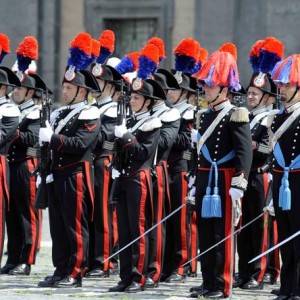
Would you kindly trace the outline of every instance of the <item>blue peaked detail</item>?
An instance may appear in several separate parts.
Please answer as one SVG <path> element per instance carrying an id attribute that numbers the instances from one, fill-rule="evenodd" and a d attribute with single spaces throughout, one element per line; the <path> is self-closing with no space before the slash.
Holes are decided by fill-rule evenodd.
<path id="1" fill-rule="evenodd" d="M 211 218 L 215 217 L 220 219 L 222 216 L 221 198 L 219 194 L 218 181 L 218 165 L 222 164 L 234 158 L 235 154 L 233 150 L 226 155 L 218 161 L 214 161 L 212 160 L 208 149 L 206 145 L 204 144 L 201 149 L 202 154 L 207 161 L 211 163 L 211 167 L 210 169 L 209 176 L 208 185 L 206 189 L 206 194 L 203 198 L 201 212 L 201 216 L 204 218 Z M 212 178 L 214 173 L 214 184 L 213 193 L 211 196 L 211 192 Z"/>
<path id="2" fill-rule="evenodd" d="M 285 160 L 279 143 L 276 143 L 274 150 L 274 156 L 278 164 L 283 168 L 284 172 L 283 176 L 281 180 L 281 185 L 279 191 L 279 206 L 282 210 L 286 211 L 291 209 L 291 191 L 289 187 L 289 173 L 291 169 L 299 169 L 300 167 L 300 154 L 296 157 L 290 165 L 291 166 L 286 166 Z"/>

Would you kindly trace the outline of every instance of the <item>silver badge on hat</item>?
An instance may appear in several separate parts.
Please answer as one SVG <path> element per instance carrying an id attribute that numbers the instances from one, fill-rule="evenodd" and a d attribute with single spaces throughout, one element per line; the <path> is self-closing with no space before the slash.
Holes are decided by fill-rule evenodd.
<path id="1" fill-rule="evenodd" d="M 65 76 L 64 76 L 67 81 L 72 81 L 75 77 L 76 76 L 75 73 L 75 68 L 74 66 L 70 66 L 66 72 L 65 71 Z"/>
<path id="2" fill-rule="evenodd" d="M 265 78 L 265 74 L 261 72 L 255 77 L 255 78 L 253 82 L 255 86 L 260 88 L 263 87 L 266 81 Z"/>
<path id="3" fill-rule="evenodd" d="M 92 74 L 96 77 L 101 75 L 103 73 L 103 69 L 101 65 L 101 64 L 96 63 L 93 68 L 92 70 Z"/>
<path id="4" fill-rule="evenodd" d="M 133 81 L 132 85 L 132 89 L 135 91 L 137 91 L 141 89 L 143 85 L 142 79 L 138 78 L 137 78 Z"/>
<path id="5" fill-rule="evenodd" d="M 182 73 L 181 71 L 176 71 L 176 73 L 174 75 L 175 79 L 177 80 L 178 84 L 181 84 L 183 80 Z"/>

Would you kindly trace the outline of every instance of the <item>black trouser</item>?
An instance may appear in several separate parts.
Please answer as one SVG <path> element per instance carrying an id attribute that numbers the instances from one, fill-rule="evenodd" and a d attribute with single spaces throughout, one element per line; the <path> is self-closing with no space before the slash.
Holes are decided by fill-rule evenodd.
<path id="1" fill-rule="evenodd" d="M 164 261 L 163 273 L 165 277 L 170 275 L 173 273 L 177 273 L 180 275 L 186 275 L 189 268 L 189 266 L 181 266 L 188 261 L 189 230 L 188 215 L 188 210 L 186 204 L 183 208 L 166 221 L 166 240 L 165 257 L 168 257 Z M 187 172 L 182 171 L 182 172 L 173 173 L 170 170 L 170 198 L 171 212 L 186 202 L 188 184 L 186 178 Z"/>
<path id="2" fill-rule="evenodd" d="M 32 175 L 37 166 L 37 160 L 32 158 L 22 162 L 10 164 L 10 200 L 6 218 L 8 241 L 7 245 L 8 255 L 7 263 L 12 264 L 21 264 L 25 263 L 30 265 L 35 263 L 39 234 L 39 212 L 35 207 L 36 185 L 36 177 Z"/>
<path id="3" fill-rule="evenodd" d="M 267 266 L 267 257 L 265 256 L 258 260 L 250 264 L 248 262 L 254 257 L 267 250 L 268 244 L 268 214 L 266 214 L 255 222 L 241 231 L 237 236 L 237 248 L 239 259 L 238 265 L 239 275 L 245 282 L 252 278 L 259 282 L 262 282 Z M 266 205 L 266 200 L 268 189 L 268 173 L 260 174 L 254 171 L 253 171 L 249 173 L 248 186 L 242 201 L 242 209 L 241 226 L 246 224 L 263 212 L 263 209 Z"/>
<path id="4" fill-rule="evenodd" d="M 95 192 L 93 221 L 91 222 L 90 227 L 89 262 L 89 269 L 100 268 L 107 272 L 109 268 L 109 261 L 104 261 L 110 256 L 112 247 L 112 226 L 111 222 L 112 216 L 112 210 L 109 201 L 109 195 L 111 184 L 111 175 L 108 166 L 110 162 L 110 157 L 103 157 L 94 161 L 94 171 L 95 175 L 94 182 Z"/>
<path id="5" fill-rule="evenodd" d="M 117 186 L 119 198 L 117 204 L 118 225 L 119 243 L 120 249 L 144 233 L 152 222 L 151 209 L 151 198 L 150 171 L 139 171 L 137 175 L 130 177 L 120 177 L 118 180 L 118 186 Z M 148 237 L 147 235 L 135 242 L 135 243 L 119 254 L 120 264 L 120 275 L 121 279 L 124 283 L 129 284 L 134 281 L 144 285 L 145 279 L 145 275 L 147 263 L 148 247 Z"/>
<path id="6" fill-rule="evenodd" d="M 149 233 L 149 256 L 148 263 L 147 276 L 153 279 L 153 281 L 158 282 L 161 276 L 164 258 L 165 238 L 165 221 Z M 153 223 L 156 224 L 160 222 L 165 216 L 165 211 L 166 201 L 169 201 L 168 188 L 168 175 L 166 169 L 166 165 L 161 164 L 156 167 L 156 177 L 153 181 L 153 202 L 154 218 Z"/>
<path id="7" fill-rule="evenodd" d="M 200 169 L 197 174 L 196 181 L 196 203 L 198 215 L 198 232 L 200 253 L 203 252 L 212 246 L 219 242 L 232 233 L 232 201 L 229 195 L 229 190 L 234 170 L 232 169 L 219 169 L 219 193 L 221 198 L 222 214 L 222 218 L 204 218 L 201 216 L 202 200 L 205 194 L 208 181 L 209 169 Z M 204 255 L 200 258 L 203 281 L 204 288 L 213 291 L 222 291 L 225 296 L 229 296 L 232 277 L 231 273 L 232 255 L 233 252 L 231 239 L 228 239 Z"/>
<path id="8" fill-rule="evenodd" d="M 88 234 L 88 223 L 91 199 L 89 188 L 89 183 L 86 174 L 83 170 L 77 170 L 73 172 L 60 171 L 54 172 L 54 181 L 51 185 L 52 190 L 49 201 L 49 209 L 50 231 L 53 244 L 52 249 L 52 256 L 53 264 L 56 269 L 54 274 L 61 276 L 71 275 L 74 278 L 81 277 L 83 272 L 87 266 L 89 237 Z"/>
<path id="9" fill-rule="evenodd" d="M 279 195 L 279 190 L 283 173 L 274 170 L 273 177 L 273 195 L 274 205 L 278 229 L 279 243 L 296 232 L 300 230 L 300 219 L 299 215 L 300 207 L 300 190 L 299 185 L 300 179 L 300 175 L 299 171 L 293 172 L 292 170 L 289 175 L 289 185 L 291 192 L 291 210 L 285 211 L 278 207 Z M 292 294 L 300 296 L 300 238 L 299 236 L 280 247 L 280 251 L 282 260 L 282 265 L 280 277 L 280 294 L 284 295 L 288 295 Z"/>

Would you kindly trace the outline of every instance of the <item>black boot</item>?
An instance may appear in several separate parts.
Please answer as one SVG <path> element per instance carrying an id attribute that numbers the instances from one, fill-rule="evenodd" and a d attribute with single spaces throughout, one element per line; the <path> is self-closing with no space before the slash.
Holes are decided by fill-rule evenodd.
<path id="1" fill-rule="evenodd" d="M 125 290 L 130 284 L 126 283 L 122 281 L 119 281 L 117 285 L 110 288 L 109 288 L 108 292 L 124 292 Z"/>
<path id="2" fill-rule="evenodd" d="M 5 264 L 0 270 L 0 274 L 8 274 L 10 270 L 14 269 L 16 266 L 17 265 L 11 264 Z"/>
<path id="3" fill-rule="evenodd" d="M 132 293 L 134 293 L 139 292 L 144 290 L 141 284 L 138 283 L 134 281 L 125 289 L 125 292 Z"/>
<path id="4" fill-rule="evenodd" d="M 154 288 L 158 286 L 158 282 L 153 281 L 153 279 L 149 277 L 147 277 L 146 280 L 145 284 L 145 288 Z"/>
<path id="5" fill-rule="evenodd" d="M 80 277 L 76 278 L 70 277 L 72 276 L 68 276 L 60 280 L 55 283 L 54 287 L 61 288 L 73 288 L 82 287 L 82 279 Z"/>
<path id="6" fill-rule="evenodd" d="M 221 299 L 225 298 L 223 292 L 221 291 L 211 291 L 203 295 L 205 297 L 203 298 L 214 299 Z"/>
<path id="7" fill-rule="evenodd" d="M 260 283 L 258 282 L 253 278 L 252 277 L 249 281 L 240 286 L 241 289 L 258 290 L 264 289 L 263 288 L 263 282 Z"/>
<path id="8" fill-rule="evenodd" d="M 168 283 L 179 282 L 183 282 L 185 281 L 185 277 L 186 276 L 180 275 L 178 273 L 174 273 L 168 277 L 168 278 L 164 281 Z"/>
<path id="9" fill-rule="evenodd" d="M 54 287 L 56 283 L 64 278 L 64 277 L 53 275 L 51 276 L 49 276 L 45 277 L 43 281 L 41 281 L 38 283 L 38 287 Z"/>
<path id="10" fill-rule="evenodd" d="M 105 278 L 109 277 L 109 271 L 104 271 L 100 268 L 96 268 L 90 271 L 86 274 L 86 277 L 93 278 Z"/>
<path id="11" fill-rule="evenodd" d="M 9 271 L 8 274 L 11 275 L 28 275 L 26 276 L 30 275 L 31 270 L 31 266 L 27 264 L 22 264 L 18 265 L 14 268 Z"/>

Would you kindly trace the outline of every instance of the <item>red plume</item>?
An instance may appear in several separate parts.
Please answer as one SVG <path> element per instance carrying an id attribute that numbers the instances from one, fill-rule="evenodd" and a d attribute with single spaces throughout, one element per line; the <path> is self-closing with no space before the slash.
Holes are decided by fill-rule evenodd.
<path id="1" fill-rule="evenodd" d="M 251 57 L 256 56 L 254 57 L 258 57 L 260 53 L 260 51 L 264 45 L 265 41 L 266 40 L 259 40 L 255 42 L 251 48 L 249 55 Z"/>
<path id="2" fill-rule="evenodd" d="M 6 34 L 0 33 L 0 44 L 2 48 L 3 51 L 7 53 L 10 53 L 10 42 L 9 38 Z"/>
<path id="3" fill-rule="evenodd" d="M 100 50 L 100 46 L 101 46 L 99 41 L 95 39 L 92 39 L 92 50 L 91 52 L 92 56 L 97 57 L 99 56 Z"/>
<path id="4" fill-rule="evenodd" d="M 140 56 L 144 56 L 146 57 L 157 64 L 159 63 L 159 50 L 156 45 L 151 44 L 147 44 L 141 51 Z"/>
<path id="5" fill-rule="evenodd" d="M 135 70 L 138 69 L 139 63 L 138 59 L 140 55 L 141 54 L 137 51 L 133 51 L 135 52 L 131 52 L 126 55 L 131 59 L 132 63 L 133 61 L 134 68 Z"/>
<path id="6" fill-rule="evenodd" d="M 266 39 L 265 37 L 265 42 L 262 48 L 262 49 L 270 52 L 276 54 L 279 58 L 283 58 L 284 52 L 284 46 L 282 42 L 274 37 L 267 37 Z"/>
<path id="7" fill-rule="evenodd" d="M 199 56 L 199 60 L 203 66 L 203 64 L 204 64 L 208 57 L 208 51 L 204 48 L 201 47 L 199 53 L 200 51 Z"/>
<path id="8" fill-rule="evenodd" d="M 98 40 L 100 41 L 101 47 L 103 47 L 109 50 L 110 54 L 111 53 L 114 51 L 115 47 L 115 35 L 113 31 L 111 30 L 104 30 L 101 34 Z"/>
<path id="9" fill-rule="evenodd" d="M 219 51 L 231 53 L 230 54 L 235 58 L 233 59 L 237 60 L 237 49 L 236 45 L 230 42 L 226 42 L 224 43 L 220 46 Z"/>
<path id="10" fill-rule="evenodd" d="M 174 54 L 177 55 L 181 55 L 188 56 L 193 58 L 197 61 L 198 60 L 199 52 L 199 43 L 195 43 L 195 40 L 191 38 L 187 38 L 180 41 L 180 42 L 174 50 Z"/>
<path id="11" fill-rule="evenodd" d="M 152 44 L 158 47 L 159 51 L 159 55 L 160 59 L 162 59 L 166 57 L 165 50 L 165 46 L 164 42 L 161 38 L 157 37 L 153 37 L 149 39 L 147 43 L 150 44 Z"/>
<path id="12" fill-rule="evenodd" d="M 37 60 L 38 58 L 38 43 L 36 38 L 32 36 L 26 36 L 23 40 L 18 46 L 17 50 L 16 51 L 17 55 L 24 56 L 22 57 L 27 57 L 33 60 Z"/>
<path id="13" fill-rule="evenodd" d="M 81 32 L 72 40 L 70 44 L 71 48 L 77 48 L 79 49 L 87 55 L 89 56 L 91 55 L 92 47 L 92 39 L 90 34 L 85 32 Z"/>

